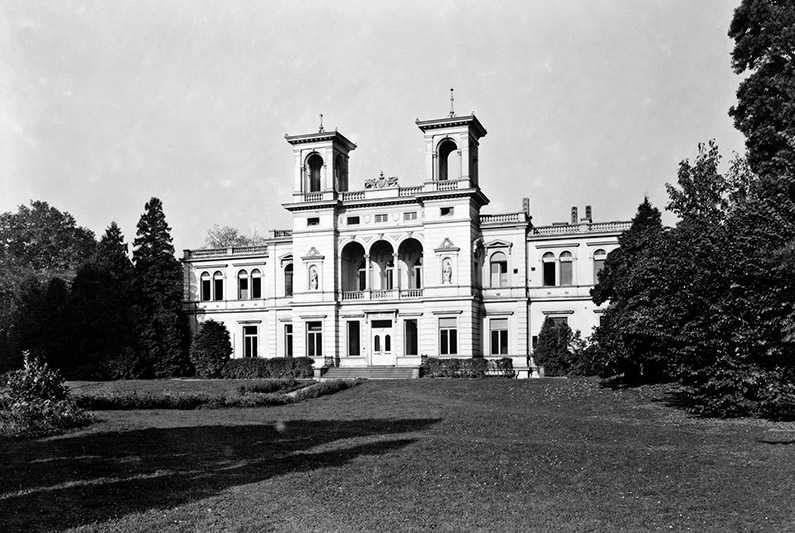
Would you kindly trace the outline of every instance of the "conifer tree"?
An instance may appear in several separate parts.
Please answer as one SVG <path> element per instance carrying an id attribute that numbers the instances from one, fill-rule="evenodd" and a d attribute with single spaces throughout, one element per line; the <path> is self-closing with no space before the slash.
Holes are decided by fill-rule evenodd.
<path id="1" fill-rule="evenodd" d="M 166 222 L 161 200 L 153 197 L 146 205 L 138 224 L 133 254 L 137 308 L 137 330 L 139 345 L 150 373 L 157 377 L 188 375 L 192 370 L 187 351 L 187 325 L 181 310 L 183 291 L 183 271 L 180 262 L 175 258 L 170 229 Z"/>

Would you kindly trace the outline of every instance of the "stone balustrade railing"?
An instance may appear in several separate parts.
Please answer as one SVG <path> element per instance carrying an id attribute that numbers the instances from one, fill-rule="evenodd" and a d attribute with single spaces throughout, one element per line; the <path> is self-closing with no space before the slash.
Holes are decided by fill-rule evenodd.
<path id="1" fill-rule="evenodd" d="M 570 224 L 565 224 L 546 226 L 538 226 L 533 229 L 533 233 L 539 235 L 558 235 L 584 233 L 609 232 L 622 232 L 628 230 L 632 223 L 628 221 L 616 221 L 614 222 L 592 223 Z"/>

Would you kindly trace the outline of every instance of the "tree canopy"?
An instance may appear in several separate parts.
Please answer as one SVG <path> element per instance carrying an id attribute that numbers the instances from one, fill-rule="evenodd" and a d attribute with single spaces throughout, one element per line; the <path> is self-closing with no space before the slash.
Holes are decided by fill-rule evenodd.
<path id="1" fill-rule="evenodd" d="M 204 245 L 205 248 L 224 248 L 240 246 L 253 246 L 260 245 L 265 243 L 265 239 L 257 233 L 253 232 L 248 235 L 241 234 L 239 230 L 233 227 L 227 226 L 220 226 L 216 224 L 208 230 Z"/>

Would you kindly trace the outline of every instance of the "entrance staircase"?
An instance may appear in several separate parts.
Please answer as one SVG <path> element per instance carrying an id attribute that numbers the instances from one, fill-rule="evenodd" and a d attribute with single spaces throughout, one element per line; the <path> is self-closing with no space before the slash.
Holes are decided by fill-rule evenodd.
<path id="1" fill-rule="evenodd" d="M 359 378 L 368 379 L 410 379 L 418 375 L 418 369 L 410 367 L 378 366 L 370 366 L 368 367 L 334 367 L 330 368 L 323 374 L 322 379 L 355 379 Z"/>

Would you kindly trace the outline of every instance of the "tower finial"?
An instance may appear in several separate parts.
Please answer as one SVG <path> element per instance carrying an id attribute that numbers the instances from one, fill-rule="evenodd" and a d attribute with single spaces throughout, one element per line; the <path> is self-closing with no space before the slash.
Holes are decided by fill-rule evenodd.
<path id="1" fill-rule="evenodd" d="M 454 90 L 452 87 L 450 90 L 451 95 L 450 96 L 450 101 L 451 105 L 450 112 L 450 118 L 451 118 L 455 117 L 454 106 Z"/>
<path id="2" fill-rule="evenodd" d="M 318 116 L 320 116 L 320 122 L 319 131 L 320 133 L 324 132 L 323 119 L 323 115 L 322 113 Z"/>

